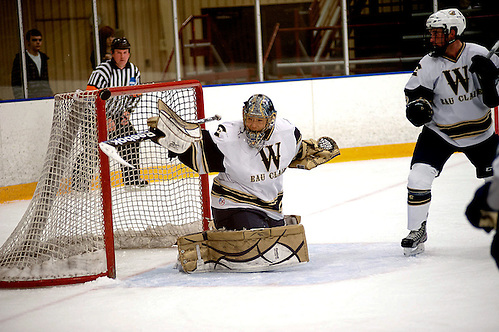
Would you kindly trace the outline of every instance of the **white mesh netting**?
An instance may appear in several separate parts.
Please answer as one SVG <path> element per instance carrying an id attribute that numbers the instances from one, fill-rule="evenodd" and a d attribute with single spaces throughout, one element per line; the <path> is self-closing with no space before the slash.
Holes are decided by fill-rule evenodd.
<path id="1" fill-rule="evenodd" d="M 81 92 L 56 95 L 52 130 L 43 171 L 31 202 L 21 221 L 0 249 L 0 284 L 8 282 L 47 279 L 72 278 L 105 273 L 106 261 L 104 238 L 104 223 L 100 173 L 100 161 L 97 141 L 95 93 Z M 119 150 L 121 157 L 138 168 L 132 169 L 110 161 L 110 172 L 114 242 L 116 248 L 145 248 L 168 247 L 174 244 L 178 236 L 202 230 L 203 213 L 201 183 L 199 175 L 183 165 L 176 159 L 169 158 L 166 149 L 150 141 L 146 141 L 139 144 L 131 144 Z M 109 138 L 121 137 L 147 130 L 147 118 L 158 115 L 157 102 L 160 98 L 185 120 L 198 119 L 196 96 L 193 88 L 179 88 L 157 92 L 149 92 L 126 96 L 111 97 L 105 104 Z"/>

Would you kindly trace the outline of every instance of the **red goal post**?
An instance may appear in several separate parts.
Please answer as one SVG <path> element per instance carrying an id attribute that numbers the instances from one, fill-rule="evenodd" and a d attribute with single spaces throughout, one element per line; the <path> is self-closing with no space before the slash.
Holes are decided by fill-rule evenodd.
<path id="1" fill-rule="evenodd" d="M 498 120 L 499 106 L 498 108 L 497 106 L 493 108 L 494 122 L 495 128 L 495 132 L 499 134 L 499 118 Z"/>
<path id="2" fill-rule="evenodd" d="M 126 159 L 135 159 L 136 169 L 127 168 L 109 159 L 98 147 L 98 142 L 129 135 L 131 129 L 139 132 L 147 129 L 147 119 L 158 114 L 157 103 L 159 98 L 186 120 L 204 119 L 203 87 L 197 80 L 109 88 L 110 98 L 102 100 L 97 89 L 55 95 L 53 123 L 43 170 L 29 206 L 15 230 L 0 248 L 0 288 L 38 287 L 86 282 L 102 276 L 116 278 L 115 249 L 168 247 L 173 245 L 179 236 L 208 229 L 208 222 L 211 217 L 208 176 L 197 174 L 174 158 L 169 157 L 166 149 L 150 141 L 145 141 L 136 146 L 128 145 L 119 152 Z"/>

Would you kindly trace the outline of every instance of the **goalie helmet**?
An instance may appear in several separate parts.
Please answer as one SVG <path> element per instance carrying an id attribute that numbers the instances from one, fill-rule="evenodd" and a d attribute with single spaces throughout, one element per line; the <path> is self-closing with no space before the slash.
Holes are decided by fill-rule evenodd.
<path id="1" fill-rule="evenodd" d="M 430 55 L 435 57 L 438 56 L 443 55 L 448 45 L 453 42 L 459 37 L 460 37 L 466 28 L 466 20 L 464 16 L 458 9 L 453 8 L 451 9 L 446 9 L 440 10 L 430 15 L 426 22 L 426 29 L 428 33 L 426 39 L 430 49 Z M 430 43 L 431 33 L 431 29 L 442 28 L 445 38 L 447 38 L 452 28 L 456 29 L 456 39 L 452 40 L 447 40 L 445 44 L 440 46 L 435 45 Z"/>
<path id="2" fill-rule="evenodd" d="M 273 131 L 276 117 L 276 111 L 270 98 L 262 94 L 255 94 L 248 99 L 244 104 L 243 109 L 243 116 L 244 130 L 249 146 L 255 148 L 261 148 L 264 141 L 269 139 Z M 266 120 L 264 128 L 260 131 L 255 131 L 251 130 L 247 127 L 246 122 L 248 117 L 261 118 Z"/>

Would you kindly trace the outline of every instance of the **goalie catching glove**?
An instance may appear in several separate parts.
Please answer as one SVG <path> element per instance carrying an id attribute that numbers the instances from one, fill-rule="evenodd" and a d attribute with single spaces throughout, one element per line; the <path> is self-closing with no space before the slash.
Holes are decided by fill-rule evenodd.
<path id="1" fill-rule="evenodd" d="M 328 137 L 320 137 L 317 141 L 313 139 L 303 140 L 302 145 L 299 152 L 295 158 L 291 163 L 289 167 L 294 168 L 305 169 L 309 170 L 314 168 L 331 160 L 336 156 L 340 155 L 340 151 L 337 144 L 332 138 Z"/>
<path id="2" fill-rule="evenodd" d="M 201 130 L 199 124 L 187 122 L 179 116 L 161 100 L 158 100 L 158 104 L 159 116 L 149 118 L 147 122 L 152 131 L 157 133 L 160 137 L 155 141 L 174 153 L 180 154 L 186 151 L 190 147 L 192 143 L 201 140 Z"/>

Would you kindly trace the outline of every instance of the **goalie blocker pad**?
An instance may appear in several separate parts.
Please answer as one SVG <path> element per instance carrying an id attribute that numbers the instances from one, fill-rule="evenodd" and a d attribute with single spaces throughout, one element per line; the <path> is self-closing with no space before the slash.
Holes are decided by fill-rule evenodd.
<path id="1" fill-rule="evenodd" d="M 192 143 L 201 140 L 201 130 L 199 124 L 192 123 L 185 121 L 179 116 L 159 98 L 158 103 L 159 116 L 149 118 L 147 122 L 148 126 L 152 128 L 152 131 L 159 130 L 162 135 L 158 135 L 157 143 L 165 147 L 169 150 L 178 154 L 185 152 L 190 147 Z"/>
<path id="2" fill-rule="evenodd" d="M 309 261 L 308 250 L 305 236 L 304 227 L 300 224 L 277 227 L 237 231 L 228 231 L 216 230 L 197 233 L 180 237 L 177 241 L 178 247 L 178 269 L 187 273 L 216 271 L 237 272 L 256 272 L 272 270 L 281 267 L 293 266 Z"/>

